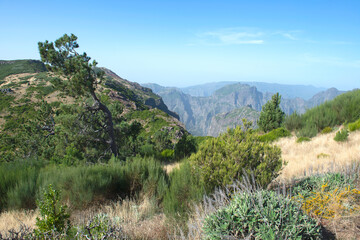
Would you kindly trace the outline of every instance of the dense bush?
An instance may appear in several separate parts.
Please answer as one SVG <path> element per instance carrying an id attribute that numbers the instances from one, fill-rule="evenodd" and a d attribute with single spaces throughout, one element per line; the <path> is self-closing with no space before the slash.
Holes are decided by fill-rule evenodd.
<path id="1" fill-rule="evenodd" d="M 285 118 L 284 123 L 285 128 L 289 130 L 290 131 L 295 131 L 301 129 L 303 125 L 303 123 L 300 115 L 295 111 L 291 115 L 287 115 Z"/>
<path id="2" fill-rule="evenodd" d="M 338 142 L 342 142 L 347 141 L 349 133 L 348 133 L 347 129 L 341 129 L 343 130 L 339 130 L 336 134 L 334 138 L 334 140 Z"/>
<path id="3" fill-rule="evenodd" d="M 92 166 L 78 165 L 80 166 L 51 166 L 43 167 L 27 163 L 4 163 L 0 165 L 0 202 L 1 210 L 13 208 L 16 209 L 22 208 L 31 209 L 36 207 L 36 199 L 41 196 L 41 190 L 51 184 L 62 192 L 62 201 L 69 201 L 72 208 L 81 208 L 92 203 L 96 200 L 101 201 L 108 199 L 113 199 L 138 196 L 140 194 L 146 194 L 146 196 L 159 202 L 163 199 L 168 183 L 167 176 L 160 163 L 153 159 L 134 158 L 125 162 L 117 162 L 115 159 L 113 163 L 106 165 L 97 164 Z"/>
<path id="4" fill-rule="evenodd" d="M 175 218 L 179 220 L 185 220 L 192 209 L 193 203 L 199 201 L 202 197 L 204 193 L 204 190 L 199 181 L 198 177 L 191 168 L 190 164 L 186 161 L 181 164 L 180 169 L 175 169 L 170 175 L 170 185 L 168 190 L 165 195 L 163 204 L 165 212 L 167 216 Z"/>
<path id="5" fill-rule="evenodd" d="M 245 123 L 245 131 L 239 127 L 232 129 L 216 138 L 210 139 L 203 143 L 199 148 L 198 152 L 192 155 L 190 158 L 191 163 L 199 172 L 201 180 L 205 185 L 208 191 L 212 191 L 216 186 L 225 186 L 229 184 L 234 180 L 242 178 L 244 171 L 248 173 L 253 172 L 257 180 L 262 186 L 266 186 L 273 179 L 277 176 L 282 166 L 281 151 L 278 147 L 261 142 L 258 135 Z"/>
<path id="6" fill-rule="evenodd" d="M 286 129 L 281 127 L 273 130 L 265 134 L 260 136 L 259 139 L 263 142 L 272 142 L 280 138 L 285 137 L 291 136 L 291 133 Z"/>
<path id="7" fill-rule="evenodd" d="M 246 239 L 251 236 L 256 239 L 315 239 L 320 238 L 320 227 L 315 220 L 300 211 L 301 205 L 295 201 L 271 191 L 260 190 L 253 192 L 245 192 L 235 195 L 229 205 L 219 210 L 205 219 L 203 228 L 207 239 Z"/>
<path id="8" fill-rule="evenodd" d="M 360 119 L 359 119 L 356 121 L 348 124 L 348 128 L 350 132 L 355 131 L 360 129 Z"/>

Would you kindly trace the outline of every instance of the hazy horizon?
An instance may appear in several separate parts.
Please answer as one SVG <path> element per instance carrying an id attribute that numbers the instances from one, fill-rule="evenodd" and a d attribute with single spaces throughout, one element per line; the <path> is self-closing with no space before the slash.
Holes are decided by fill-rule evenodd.
<path id="1" fill-rule="evenodd" d="M 99 66 L 107 67 L 122 77 L 131 81 L 141 83 L 156 83 L 163 86 L 184 87 L 213 82 L 231 81 L 238 82 L 246 81 L 298 85 L 309 85 L 326 88 L 335 87 L 340 90 L 351 90 L 359 86 L 360 75 L 360 2 L 355 0 L 343 1 L 320 0 L 316 1 L 234 1 L 183 1 L 179 2 L 159 1 L 62 1 L 59 5 L 58 1 L 14 1 L 2 0 L 0 4 L 0 18 L 3 24 L 0 42 L 0 59 L 8 60 L 21 59 L 39 59 L 37 42 L 46 40 L 54 41 L 65 33 L 77 35 L 80 49 L 99 62 Z"/>

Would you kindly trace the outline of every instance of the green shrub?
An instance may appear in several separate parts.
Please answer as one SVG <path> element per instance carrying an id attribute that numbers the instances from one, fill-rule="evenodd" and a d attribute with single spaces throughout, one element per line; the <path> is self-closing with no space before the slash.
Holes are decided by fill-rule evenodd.
<path id="1" fill-rule="evenodd" d="M 204 190 L 200 183 L 197 175 L 193 173 L 190 163 L 186 161 L 187 162 L 182 163 L 179 169 L 175 169 L 170 175 L 170 185 L 166 194 L 163 201 L 164 211 L 166 215 L 180 220 L 185 220 L 190 212 L 194 202 L 200 201 L 204 193 Z"/>
<path id="2" fill-rule="evenodd" d="M 306 137 L 311 138 L 316 136 L 318 132 L 318 130 L 315 124 L 308 124 L 306 125 L 301 129 L 297 132 L 297 136 L 300 137 Z"/>
<path id="3" fill-rule="evenodd" d="M 305 214 L 300 211 L 301 205 L 295 201 L 271 191 L 260 190 L 253 192 L 245 192 L 235 195 L 228 206 L 220 209 L 205 219 L 203 228 L 207 239 L 245 239 L 251 235 L 254 239 L 287 239 L 291 236 L 291 239 L 315 239 L 320 238 L 320 227 L 316 220 Z"/>
<path id="4" fill-rule="evenodd" d="M 349 123 L 348 126 L 349 131 L 352 132 L 360 129 L 360 119 L 358 119 L 358 120 L 352 123 Z"/>
<path id="5" fill-rule="evenodd" d="M 347 141 L 349 133 L 348 133 L 347 129 L 343 129 L 343 130 L 338 131 L 335 136 L 334 139 L 334 140 L 338 142 L 342 142 Z"/>
<path id="6" fill-rule="evenodd" d="M 321 132 L 322 134 L 326 134 L 331 132 L 334 130 L 330 127 L 325 127 Z"/>
<path id="7" fill-rule="evenodd" d="M 166 149 L 162 151 L 161 154 L 162 159 L 166 161 L 172 161 L 174 157 L 174 150 L 172 149 Z"/>
<path id="8" fill-rule="evenodd" d="M 244 131 L 239 127 L 234 129 L 230 129 L 225 133 L 216 138 L 210 139 L 202 144 L 199 148 L 198 152 L 191 156 L 190 160 L 194 168 L 198 170 L 202 181 L 206 186 L 208 191 L 212 191 L 215 187 L 228 185 L 237 179 L 241 180 L 245 170 L 249 175 L 252 171 L 257 181 L 264 187 L 273 180 L 277 175 L 282 166 L 281 151 L 278 147 L 260 141 L 258 134 L 248 127 Z M 244 126 L 249 125 L 245 122 Z"/>
<path id="9" fill-rule="evenodd" d="M 260 136 L 259 139 L 263 142 L 272 142 L 280 138 L 285 137 L 291 136 L 291 133 L 287 130 L 286 129 L 281 127 L 273 130 L 265 134 Z"/>
<path id="10" fill-rule="evenodd" d="M 65 205 L 60 205 L 60 192 L 56 190 L 49 184 L 47 191 L 44 191 L 43 196 L 37 203 L 40 213 L 41 219 L 37 217 L 36 220 L 36 226 L 39 228 L 35 230 L 36 235 L 41 238 L 42 235 L 53 230 L 57 232 L 63 232 L 63 231 L 67 232 L 71 227 L 69 219 L 71 215 L 66 212 L 67 206 Z"/>
<path id="11" fill-rule="evenodd" d="M 349 186 L 353 189 L 355 187 L 354 182 L 355 176 L 349 177 L 344 174 L 340 173 L 326 173 L 328 174 L 316 175 L 304 178 L 295 182 L 291 188 L 291 192 L 292 196 L 303 195 L 306 199 L 306 197 L 310 196 L 312 192 L 320 191 L 322 186 L 328 183 L 327 191 L 331 191 Z"/>
<path id="12" fill-rule="evenodd" d="M 308 137 L 298 137 L 296 141 L 298 143 L 307 142 L 312 140 Z"/>

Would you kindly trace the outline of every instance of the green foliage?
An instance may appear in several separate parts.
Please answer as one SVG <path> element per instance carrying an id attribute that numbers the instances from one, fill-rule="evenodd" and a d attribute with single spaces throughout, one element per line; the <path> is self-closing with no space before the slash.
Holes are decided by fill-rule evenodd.
<path id="1" fill-rule="evenodd" d="M 70 215 L 66 212 L 67 206 L 65 205 L 60 205 L 60 192 L 56 190 L 49 184 L 47 191 L 44 191 L 42 199 L 37 202 L 38 207 L 40 211 L 41 219 L 39 218 L 36 219 L 36 226 L 39 228 L 35 230 L 36 235 L 40 237 L 45 233 L 54 230 L 58 232 L 68 231 L 70 228 L 70 219 L 69 221 Z"/>
<path id="2" fill-rule="evenodd" d="M 321 132 L 322 134 L 326 134 L 331 132 L 334 130 L 330 127 L 325 127 Z"/>
<path id="3" fill-rule="evenodd" d="M 298 137 L 296 141 L 298 143 L 307 142 L 312 140 L 308 137 Z"/>
<path id="4" fill-rule="evenodd" d="M 352 132 L 360 129 L 360 119 L 359 119 L 356 121 L 348 124 L 348 128 L 350 132 Z"/>
<path id="5" fill-rule="evenodd" d="M 175 152 L 174 152 L 176 160 L 177 159 L 181 159 L 190 156 L 192 153 L 196 152 L 197 145 L 196 144 L 194 137 L 186 133 L 185 133 L 177 143 L 176 143 L 175 148 Z"/>
<path id="6" fill-rule="evenodd" d="M 229 205 L 219 210 L 205 219 L 203 228 L 207 239 L 221 239 L 228 238 L 244 239 L 250 236 L 250 235 L 256 239 L 287 239 L 291 236 L 291 239 L 316 239 L 320 238 L 320 227 L 316 220 L 301 212 L 300 209 L 300 204 L 288 198 L 270 191 L 261 190 L 253 192 L 245 192 L 235 195 Z"/>
<path id="7" fill-rule="evenodd" d="M 129 197 L 135 197 L 141 194 L 146 194 L 148 197 L 160 202 L 164 196 L 168 183 L 168 178 L 160 163 L 153 159 L 144 159 L 140 158 L 130 159 L 124 163 L 114 157 L 111 163 L 106 165 L 100 164 L 95 164 L 91 166 L 82 165 L 64 166 L 46 166 L 45 168 L 41 162 L 31 161 L 19 161 L 0 164 L 0 210 L 11 209 L 21 209 L 19 208 L 31 209 L 35 208 L 35 204 L 36 198 L 40 193 L 43 188 L 51 184 L 62 192 L 62 201 L 69 201 L 74 208 L 81 208 L 90 204 L 96 199 L 97 201 Z"/>
<path id="8" fill-rule="evenodd" d="M 204 188 L 201 186 L 198 175 L 194 172 L 187 160 L 181 164 L 180 168 L 172 171 L 170 175 L 170 185 L 168 191 L 167 191 L 163 201 L 164 211 L 167 216 L 172 217 L 178 220 L 182 221 L 187 219 L 189 213 L 193 206 L 194 202 L 197 202 L 201 200 L 204 193 Z"/>
<path id="9" fill-rule="evenodd" d="M 259 128 L 265 132 L 268 132 L 274 129 L 276 129 L 280 127 L 284 120 L 285 114 L 280 108 L 281 97 L 278 92 L 277 94 L 273 95 L 271 100 L 269 101 L 263 106 L 258 123 Z"/>
<path id="10" fill-rule="evenodd" d="M 260 141 L 259 136 L 251 129 L 247 129 L 243 131 L 240 127 L 233 129 L 229 129 L 227 133 L 221 135 L 217 138 L 210 139 L 202 144 L 199 148 L 198 152 L 194 154 L 190 157 L 191 162 L 195 169 L 198 169 L 201 177 L 201 181 L 206 185 L 207 190 L 211 191 L 218 186 L 225 186 L 232 183 L 235 179 L 241 179 L 245 170 L 249 174 L 253 171 L 256 179 L 262 186 L 266 186 L 273 179 L 277 176 L 282 166 L 281 151 L 278 147 Z M 246 121 L 244 126 L 247 126 Z"/>
<path id="11" fill-rule="evenodd" d="M 336 134 L 334 138 L 335 141 L 339 142 L 343 142 L 348 140 L 348 136 L 349 134 L 347 129 L 341 129 L 343 130 L 339 130 Z"/>
<path id="12" fill-rule="evenodd" d="M 166 149 L 161 152 L 161 157 L 166 161 L 172 161 L 174 158 L 174 150 L 172 149 Z"/>
<path id="13" fill-rule="evenodd" d="M 265 142 L 272 142 L 279 139 L 279 138 L 291 136 L 291 133 L 286 129 L 282 127 L 280 128 L 279 128 L 272 130 L 269 132 L 259 137 L 260 141 Z"/>
<path id="14" fill-rule="evenodd" d="M 318 132 L 318 130 L 315 124 L 312 124 L 308 123 L 310 124 L 305 124 L 303 128 L 302 128 L 297 132 L 297 136 L 300 137 L 304 137 L 311 138 L 316 136 Z"/>
<path id="15" fill-rule="evenodd" d="M 286 128 L 290 130 L 297 130 L 301 132 L 300 134 L 301 136 L 312 137 L 326 127 L 334 127 L 343 124 L 347 122 L 353 122 L 360 118 L 360 90 L 354 90 L 340 95 L 331 101 L 328 101 L 314 108 L 308 110 L 300 116 L 296 116 L 295 113 L 286 118 L 285 124 Z"/>
<path id="16" fill-rule="evenodd" d="M 0 64 L 0 80 L 4 79 L 5 77 L 13 74 L 28 73 L 34 73 L 47 71 L 45 66 L 44 65 L 44 64 L 39 61 L 35 60 L 25 60 L 5 61 L 0 61 L 4 64 Z"/>

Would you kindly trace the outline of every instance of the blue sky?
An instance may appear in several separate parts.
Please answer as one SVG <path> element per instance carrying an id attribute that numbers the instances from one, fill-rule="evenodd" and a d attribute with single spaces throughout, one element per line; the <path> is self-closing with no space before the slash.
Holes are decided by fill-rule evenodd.
<path id="1" fill-rule="evenodd" d="M 325 87 L 336 87 L 343 90 L 349 90 L 360 86 L 360 0 L 328 0 L 244 1 L 240 0 L 234 1 L 189 1 L 185 0 L 179 1 L 66 1 L 32 1 L 0 0 L 0 20 L 2 24 L 0 42 L 0 59 L 39 59 L 37 42 L 46 40 L 53 41 L 65 33 L 77 35 L 81 50 L 85 51 L 102 66 L 109 68 L 123 78 L 140 83 L 152 82 L 167 86 L 186 86 L 219 81 L 256 81 L 311 85 Z"/>

